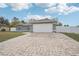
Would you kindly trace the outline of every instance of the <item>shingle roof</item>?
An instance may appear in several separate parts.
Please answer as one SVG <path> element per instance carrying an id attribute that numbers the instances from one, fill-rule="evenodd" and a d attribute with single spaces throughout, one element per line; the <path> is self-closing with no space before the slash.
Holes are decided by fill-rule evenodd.
<path id="1" fill-rule="evenodd" d="M 20 24 L 16 26 L 31 26 L 32 24 L 27 23 L 25 24 Z"/>
<path id="2" fill-rule="evenodd" d="M 16 26 L 31 26 L 32 24 L 36 24 L 47 23 L 56 23 L 58 22 L 54 19 L 50 19 L 46 18 L 45 19 L 37 20 L 30 20 L 28 23 L 24 24 L 20 24 Z"/>
<path id="3" fill-rule="evenodd" d="M 51 23 L 58 22 L 56 20 L 52 19 L 44 18 L 46 19 L 36 20 L 31 21 L 29 22 L 33 24 L 42 23 Z"/>

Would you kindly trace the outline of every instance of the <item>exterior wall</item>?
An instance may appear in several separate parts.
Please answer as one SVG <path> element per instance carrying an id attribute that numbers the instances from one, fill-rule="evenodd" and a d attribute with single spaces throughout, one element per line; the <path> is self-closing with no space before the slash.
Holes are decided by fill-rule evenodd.
<path id="1" fill-rule="evenodd" d="M 69 27 L 57 26 L 56 28 L 56 32 L 63 32 L 74 33 L 79 33 L 79 27 Z"/>
<path id="2" fill-rule="evenodd" d="M 21 31 L 19 32 L 23 31 L 27 31 L 27 32 L 31 31 L 31 26 L 17 26 L 16 29 L 16 31 Z"/>
<path id="3" fill-rule="evenodd" d="M 33 32 L 53 32 L 52 27 L 53 29 L 52 23 L 45 23 L 47 24 L 43 23 L 45 24 L 33 24 Z"/>
<path id="4" fill-rule="evenodd" d="M 16 31 L 16 29 L 17 28 L 14 27 L 10 28 L 10 31 Z"/>

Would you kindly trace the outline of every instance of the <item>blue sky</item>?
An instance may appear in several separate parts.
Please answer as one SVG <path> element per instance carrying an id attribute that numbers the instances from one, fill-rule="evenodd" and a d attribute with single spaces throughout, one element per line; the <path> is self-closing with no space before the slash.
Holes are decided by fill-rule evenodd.
<path id="1" fill-rule="evenodd" d="M 57 17 L 59 21 L 63 23 L 64 24 L 69 24 L 70 26 L 74 26 L 79 25 L 79 3 L 63 3 L 65 4 L 59 3 L 50 3 L 52 4 L 48 3 L 29 3 L 31 4 L 27 3 L 10 3 L 6 4 L 4 3 L 0 3 L 0 16 L 2 16 L 10 20 L 10 22 L 13 17 L 17 17 L 21 20 L 23 20 L 27 21 L 27 20 L 32 18 L 39 19 L 47 17 L 48 18 L 52 18 Z"/>

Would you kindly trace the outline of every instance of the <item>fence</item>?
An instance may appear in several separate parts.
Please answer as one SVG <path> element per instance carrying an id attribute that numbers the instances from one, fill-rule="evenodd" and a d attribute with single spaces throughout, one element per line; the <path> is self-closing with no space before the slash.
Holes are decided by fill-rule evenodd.
<path id="1" fill-rule="evenodd" d="M 56 28 L 56 32 L 62 32 L 73 33 L 79 33 L 79 27 L 67 27 L 61 26 L 57 26 Z"/>

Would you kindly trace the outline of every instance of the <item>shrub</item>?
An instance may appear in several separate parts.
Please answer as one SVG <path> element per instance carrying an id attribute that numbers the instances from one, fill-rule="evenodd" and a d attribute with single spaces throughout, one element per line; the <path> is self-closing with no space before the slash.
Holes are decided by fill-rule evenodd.
<path id="1" fill-rule="evenodd" d="M 1 31 L 6 31 L 6 29 L 1 29 Z"/>

